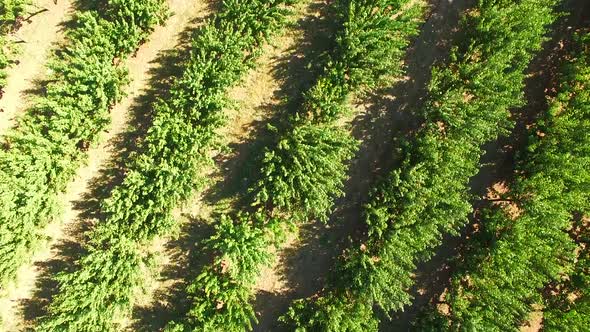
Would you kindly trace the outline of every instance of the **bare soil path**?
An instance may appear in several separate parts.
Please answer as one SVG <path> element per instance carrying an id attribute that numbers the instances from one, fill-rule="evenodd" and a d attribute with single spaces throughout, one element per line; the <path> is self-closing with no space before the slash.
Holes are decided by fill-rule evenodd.
<path id="1" fill-rule="evenodd" d="M 127 90 L 129 94 L 112 109 L 112 122 L 107 132 L 102 135 L 100 144 L 89 150 L 88 165 L 79 170 L 75 179 L 69 186 L 67 192 L 61 197 L 65 207 L 62 222 L 55 222 L 48 226 L 45 233 L 49 238 L 47 245 L 43 246 L 34 257 L 34 263 L 19 270 L 17 284 L 9 290 L 7 296 L 0 298 L 0 315 L 4 325 L 0 327 L 1 331 L 18 331 L 30 326 L 33 320 L 42 314 L 49 297 L 53 294 L 55 285 L 51 281 L 51 276 L 64 267 L 63 261 L 76 255 L 63 248 L 77 248 L 71 244 L 79 242 L 80 222 L 83 210 L 78 202 L 83 201 L 92 184 L 93 180 L 118 152 L 117 138 L 127 129 L 131 109 L 143 101 L 142 96 L 152 83 L 152 75 L 162 64 L 158 61 L 167 51 L 176 49 L 184 31 L 187 27 L 210 12 L 208 2 L 189 0 L 170 0 L 169 4 L 173 14 L 163 27 L 157 27 L 147 43 L 140 47 L 135 57 L 131 58 L 124 64 L 128 69 L 132 81 Z"/>
<path id="2" fill-rule="evenodd" d="M 72 0 L 60 0 L 56 2 L 52 0 L 34 0 L 31 9 L 32 13 L 42 9 L 48 10 L 31 18 L 30 23 L 26 22 L 11 38 L 18 42 L 21 50 L 17 57 L 19 62 L 7 70 L 8 77 L 3 96 L 0 100 L 0 135 L 15 124 L 15 118 L 30 105 L 33 97 L 32 91 L 38 88 L 39 81 L 45 77 L 47 72 L 46 64 L 50 50 L 63 40 L 63 30 L 65 22 L 69 19 L 72 8 Z"/>

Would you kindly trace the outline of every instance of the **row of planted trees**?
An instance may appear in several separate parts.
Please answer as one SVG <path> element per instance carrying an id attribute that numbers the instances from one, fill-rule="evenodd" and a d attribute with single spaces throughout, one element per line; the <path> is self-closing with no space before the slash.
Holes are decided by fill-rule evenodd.
<path id="1" fill-rule="evenodd" d="M 254 64 L 267 40 L 286 25 L 291 0 L 230 0 L 222 2 L 218 12 L 195 33 L 191 41 L 190 54 L 183 66 L 183 72 L 172 84 L 167 98 L 155 101 L 152 106 L 152 124 L 136 150 L 125 163 L 125 177 L 122 183 L 115 187 L 101 206 L 102 221 L 86 235 L 91 240 L 86 246 L 86 251 L 73 272 L 59 276 L 59 293 L 50 304 L 47 317 L 42 318 L 39 328 L 44 331 L 115 331 L 120 328 L 118 323 L 130 313 L 135 299 L 145 281 L 145 275 L 150 273 L 150 259 L 147 248 L 154 238 L 173 234 L 178 225 L 172 215 L 173 209 L 192 195 L 205 183 L 204 168 L 212 163 L 212 156 L 220 141 L 217 131 L 224 123 L 224 109 L 228 103 L 225 91 L 237 82 Z"/>
<path id="2" fill-rule="evenodd" d="M 74 20 L 76 25 L 66 31 L 67 41 L 62 49 L 54 55 L 48 66 L 52 73 L 48 78 L 44 93 L 18 122 L 1 140 L 0 159 L 0 287 L 4 288 L 14 278 L 18 268 L 29 261 L 32 253 L 43 236 L 42 231 L 47 223 L 59 217 L 61 209 L 57 198 L 85 162 L 87 148 L 97 141 L 101 132 L 106 129 L 110 121 L 110 108 L 124 95 L 123 88 L 129 82 L 125 68 L 116 64 L 116 59 L 125 59 L 145 40 L 154 27 L 165 19 L 167 12 L 163 0 L 136 1 L 118 0 L 97 1 L 91 8 L 77 12 Z"/>
<path id="3" fill-rule="evenodd" d="M 522 105 L 525 70 L 545 39 L 547 27 L 558 17 L 554 9 L 557 1 L 523 0 L 519 1 L 480 0 L 475 7 L 467 11 L 463 16 L 460 35 L 452 50 L 448 64 L 433 68 L 427 104 L 422 111 L 423 125 L 403 148 L 400 166 L 392 171 L 374 190 L 364 212 L 368 232 L 357 246 L 346 251 L 336 268 L 331 287 L 319 296 L 296 301 L 283 319 L 293 327 L 303 331 L 358 331 L 377 330 L 380 318 L 411 303 L 409 289 L 414 283 L 415 264 L 429 260 L 446 234 L 457 234 L 460 228 L 466 224 L 468 215 L 472 209 L 469 181 L 478 171 L 483 145 L 507 133 L 513 125 L 509 110 Z"/>
<path id="4" fill-rule="evenodd" d="M 359 91 L 369 91 L 384 82 L 402 74 L 402 59 L 411 37 L 417 33 L 425 3 L 402 0 L 337 0 L 332 5 L 336 27 L 330 52 L 323 60 L 322 70 L 309 90 L 304 92 L 296 112 L 285 117 L 272 128 L 273 137 L 258 162 L 260 173 L 248 190 L 248 196 L 243 208 L 234 214 L 222 215 L 216 223 L 216 232 L 207 242 L 214 255 L 212 264 L 205 266 L 201 273 L 189 287 L 188 291 L 192 296 L 192 307 L 184 319 L 168 326 L 169 331 L 242 331 L 251 327 L 256 318 L 253 306 L 254 286 L 262 268 L 272 262 L 271 248 L 281 248 L 288 234 L 300 225 L 313 219 L 326 220 L 335 199 L 341 195 L 349 161 L 358 149 L 358 142 L 351 135 L 348 129 L 338 123 L 352 110 L 348 105 L 350 96 Z"/>
<path id="5" fill-rule="evenodd" d="M 515 180 L 506 198 L 511 202 L 509 206 L 497 207 L 487 212 L 481 221 L 481 227 L 463 255 L 465 259 L 452 277 L 451 285 L 443 300 L 448 309 L 446 315 L 433 307 L 419 323 L 423 330 L 463 330 L 482 329 L 488 331 L 518 331 L 535 309 L 545 311 L 544 331 L 583 331 L 589 327 L 588 306 L 589 279 L 588 258 L 588 220 L 583 218 L 590 214 L 590 137 L 587 133 L 590 128 L 590 34 L 578 35 L 576 50 L 564 68 L 558 94 L 545 115 L 541 117 L 531 132 L 528 148 L 521 154 Z M 547 302 L 544 308 L 543 289 Z"/>

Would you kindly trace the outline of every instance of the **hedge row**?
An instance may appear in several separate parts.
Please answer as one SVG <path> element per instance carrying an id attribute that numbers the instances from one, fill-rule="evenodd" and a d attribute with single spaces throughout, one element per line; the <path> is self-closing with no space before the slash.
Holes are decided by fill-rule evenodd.
<path id="1" fill-rule="evenodd" d="M 590 132 L 590 34 L 586 32 L 579 35 L 578 44 L 581 50 L 566 68 L 562 91 L 555 102 L 549 118 L 556 117 L 552 124 L 552 130 L 547 134 L 552 134 L 553 144 L 561 149 L 554 152 L 548 156 L 548 162 L 553 166 L 549 169 L 564 178 L 564 184 L 573 187 L 570 189 L 566 187 L 566 196 L 575 197 L 575 191 L 582 191 L 578 196 L 580 204 L 572 210 L 577 212 L 573 226 L 569 231 L 577 246 L 575 263 L 572 272 L 551 288 L 558 290 L 557 294 L 548 298 L 545 305 L 543 327 L 543 331 L 562 331 L 567 332 L 582 331 L 590 326 L 590 228 L 588 224 L 590 213 L 590 189 L 590 137 L 586 133 Z M 549 177 L 552 172 L 546 172 Z"/>
<path id="2" fill-rule="evenodd" d="M 121 329 L 117 322 L 130 313 L 136 295 L 145 280 L 143 276 L 151 270 L 146 248 L 155 237 L 169 235 L 177 226 L 172 215 L 172 210 L 192 195 L 205 181 L 203 177 L 204 167 L 212 164 L 212 154 L 219 142 L 216 130 L 225 123 L 223 112 L 228 103 L 226 96 L 227 89 L 236 83 L 254 65 L 263 45 L 271 35 L 284 27 L 290 0 L 224 0 L 221 5 L 220 11 L 193 36 L 190 55 L 182 75 L 174 81 L 168 98 L 157 100 L 153 105 L 153 122 L 136 153 L 130 156 L 125 168 L 126 175 L 123 183 L 114 188 L 110 196 L 101 206 L 104 219 L 87 235 L 90 239 L 85 256 L 79 261 L 77 269 L 70 273 L 63 273 L 58 277 L 60 292 L 49 306 L 49 314 L 40 322 L 39 331 L 113 331 Z"/>
<path id="3" fill-rule="evenodd" d="M 500 208 L 488 212 L 482 220 L 480 230 L 475 240 L 469 245 L 473 248 L 452 278 L 452 284 L 445 298 L 449 309 L 449 315 L 443 315 L 434 310 L 431 317 L 432 321 L 422 324 L 423 329 L 429 330 L 436 327 L 454 330 L 518 331 L 533 310 L 532 304 L 542 304 L 542 289 L 551 281 L 558 281 L 563 274 L 571 271 L 574 263 L 574 253 L 575 243 L 568 233 L 573 224 L 574 213 L 590 211 L 590 135 L 579 135 L 590 130 L 590 94 L 587 89 L 590 84 L 590 54 L 586 48 L 585 53 L 579 53 L 565 69 L 559 94 L 548 111 L 531 133 L 531 144 L 523 155 L 512 190 L 507 194 L 518 212 L 510 212 Z"/>
<path id="4" fill-rule="evenodd" d="M 98 4 L 99 9 L 83 11 L 75 16 L 76 26 L 67 31 L 67 44 L 48 65 L 52 72 L 45 87 L 45 93 L 19 121 L 17 126 L 6 134 L 1 143 L 0 154 L 0 286 L 14 278 L 17 268 L 29 260 L 33 250 L 42 237 L 41 233 L 48 222 L 58 218 L 61 210 L 56 197 L 66 189 L 67 184 L 73 179 L 78 168 L 85 164 L 87 148 L 98 140 L 100 132 L 106 129 L 110 121 L 110 109 L 123 95 L 122 88 L 127 82 L 126 70 L 114 64 L 114 59 L 123 59 L 132 53 L 157 24 L 161 23 L 168 13 L 162 0 L 104 0 Z"/>
<path id="5" fill-rule="evenodd" d="M 213 263 L 205 268 L 188 289 L 193 298 L 193 305 L 183 322 L 170 324 L 169 331 L 240 331 L 251 329 L 256 317 L 251 301 L 254 296 L 254 286 L 262 267 L 272 261 L 271 246 L 280 247 L 289 231 L 299 223 L 315 218 L 325 220 L 332 207 L 334 199 L 342 195 L 343 182 L 346 178 L 347 162 L 357 150 L 358 142 L 336 122 L 348 111 L 347 102 L 350 95 L 359 91 L 367 91 L 377 86 L 387 77 L 394 77 L 401 74 L 401 61 L 411 36 L 416 34 L 424 8 L 422 3 L 405 0 L 338 0 L 333 4 L 337 27 L 333 49 L 325 60 L 323 69 L 315 83 L 304 95 L 298 111 L 280 123 L 274 130 L 275 135 L 260 161 L 260 179 L 250 187 L 252 203 L 234 216 L 222 216 L 215 233 L 207 242 L 214 255 Z"/>
<path id="6" fill-rule="evenodd" d="M 14 45 L 7 38 L 9 34 L 17 30 L 20 25 L 20 21 L 30 2 L 30 0 L 0 0 L 0 99 L 3 93 L 3 89 L 6 83 L 6 70 L 13 62 Z"/>
<path id="7" fill-rule="evenodd" d="M 508 132 L 512 125 L 509 110 L 522 105 L 525 71 L 530 61 L 543 42 L 546 29 L 556 18 L 553 8 L 557 1 L 535 0 L 480 0 L 476 6 L 464 14 L 461 27 L 463 34 L 451 52 L 449 65 L 434 68 L 429 88 L 429 99 L 422 113 L 425 121 L 413 140 L 403 148 L 401 166 L 390 173 L 374 190 L 364 212 L 368 231 L 367 237 L 358 246 L 347 251 L 336 269 L 333 286 L 322 295 L 295 302 L 283 319 L 299 331 L 376 331 L 380 316 L 373 308 L 378 307 L 385 313 L 402 309 L 412 301 L 408 289 L 414 284 L 413 275 L 417 262 L 428 261 L 446 233 L 456 234 L 467 221 L 467 216 L 471 210 L 469 187 L 469 181 L 478 171 L 482 145 Z"/>

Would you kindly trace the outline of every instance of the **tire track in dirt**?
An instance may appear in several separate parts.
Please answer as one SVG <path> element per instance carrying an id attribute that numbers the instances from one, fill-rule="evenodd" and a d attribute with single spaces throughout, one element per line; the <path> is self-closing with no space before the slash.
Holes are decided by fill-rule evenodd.
<path id="1" fill-rule="evenodd" d="M 7 296 L 0 298 L 0 315 L 4 325 L 0 330 L 7 331 L 21 330 L 31 325 L 33 319 L 42 314 L 49 297 L 54 291 L 55 286 L 50 279 L 51 275 L 45 275 L 60 270 L 59 265 L 63 265 L 62 261 L 69 259 L 78 253 L 63 252 L 63 243 L 79 243 L 80 223 L 82 211 L 78 203 L 83 200 L 90 188 L 93 180 L 118 152 L 114 141 L 128 129 L 131 109 L 140 98 L 145 90 L 149 89 L 150 75 L 159 64 L 156 60 L 164 51 L 177 49 L 180 36 L 188 26 L 198 19 L 205 17 L 209 12 L 208 1 L 180 0 L 170 0 L 169 5 L 173 14 L 166 22 L 165 26 L 157 27 L 150 36 L 148 41 L 139 48 L 135 56 L 124 63 L 129 72 L 131 83 L 127 89 L 128 95 L 111 110 L 112 121 L 107 131 L 101 135 L 101 143 L 88 151 L 88 164 L 77 172 L 75 180 L 68 186 L 68 191 L 60 198 L 65 209 L 61 222 L 51 223 L 43 233 L 49 238 L 48 243 L 40 248 L 33 258 L 34 263 L 19 269 L 17 285 L 8 289 Z"/>
<path id="2" fill-rule="evenodd" d="M 35 0 L 29 11 L 34 12 L 43 9 L 47 10 L 31 18 L 31 23 L 24 22 L 22 27 L 9 38 L 17 42 L 21 49 L 17 57 L 19 63 L 8 68 L 7 72 L 8 76 L 3 96 L 0 100 L 0 135 L 15 125 L 15 118 L 30 106 L 35 90 L 40 88 L 40 82 L 46 75 L 48 71 L 46 64 L 50 54 L 50 50 L 60 43 L 64 37 L 64 25 L 70 17 L 72 9 L 72 0 L 60 0 L 56 3 L 52 0 Z"/>

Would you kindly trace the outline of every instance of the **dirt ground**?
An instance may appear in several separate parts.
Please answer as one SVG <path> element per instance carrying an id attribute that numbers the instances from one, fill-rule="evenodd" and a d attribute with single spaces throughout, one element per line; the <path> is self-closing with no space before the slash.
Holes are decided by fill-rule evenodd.
<path id="1" fill-rule="evenodd" d="M 0 101 L 0 135 L 15 124 L 15 117 L 29 106 L 34 95 L 30 93 L 37 88 L 39 82 L 48 74 L 45 66 L 50 50 L 63 40 L 63 25 L 69 18 L 71 10 L 71 0 L 60 0 L 56 3 L 52 0 L 34 0 L 30 10 L 33 13 L 44 9 L 48 10 L 34 16 L 27 22 L 10 38 L 18 43 L 21 51 L 17 57 L 20 63 L 11 67 L 7 71 L 8 76 L 4 94 Z"/>
<path id="2" fill-rule="evenodd" d="M 176 49 L 185 29 L 210 13 L 207 1 L 181 0 L 172 0 L 168 2 L 174 15 L 169 18 L 165 26 L 156 28 L 148 42 L 141 46 L 136 55 L 125 63 L 132 81 L 127 90 L 129 95 L 112 109 L 112 122 L 107 132 L 102 135 L 100 144 L 89 150 L 88 165 L 78 171 L 75 181 L 71 183 L 62 198 L 65 209 L 62 221 L 50 224 L 44 233 L 50 238 L 49 242 L 38 251 L 33 259 L 34 263 L 19 270 L 17 284 L 9 290 L 8 294 L 0 299 L 0 316 L 4 325 L 0 327 L 1 331 L 14 331 L 21 330 L 40 314 L 52 290 L 44 288 L 55 285 L 47 283 L 48 273 L 53 271 L 58 263 L 67 252 L 62 251 L 63 243 L 77 242 L 81 212 L 78 202 L 83 200 L 93 180 L 110 161 L 115 153 L 115 139 L 127 129 L 131 110 L 151 85 L 152 73 L 161 65 L 157 60 L 164 53 Z M 60 4 L 66 1 L 60 0 Z M 38 31 L 43 31 L 37 27 Z"/>

